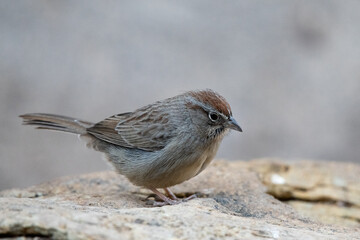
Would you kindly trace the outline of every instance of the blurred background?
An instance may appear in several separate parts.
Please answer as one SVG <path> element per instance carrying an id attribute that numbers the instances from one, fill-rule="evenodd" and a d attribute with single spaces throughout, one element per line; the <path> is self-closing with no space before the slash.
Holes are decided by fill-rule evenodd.
<path id="1" fill-rule="evenodd" d="M 189 90 L 211 88 L 227 98 L 233 109 L 233 114 L 244 130 L 242 134 L 232 132 L 223 142 L 216 157 L 234 160 L 246 160 L 259 157 L 304 158 L 359 162 L 360 148 L 360 1 L 293 1 L 279 0 L 270 2 L 266 0 L 226 1 L 88 1 L 19 1 L 0 1 L 0 189 L 28 186 L 61 176 L 104 170 L 108 168 L 100 153 L 90 150 L 75 135 L 36 130 L 28 126 L 22 126 L 18 115 L 31 112 L 57 113 L 95 122 L 114 114 L 133 110 L 139 107 Z"/>

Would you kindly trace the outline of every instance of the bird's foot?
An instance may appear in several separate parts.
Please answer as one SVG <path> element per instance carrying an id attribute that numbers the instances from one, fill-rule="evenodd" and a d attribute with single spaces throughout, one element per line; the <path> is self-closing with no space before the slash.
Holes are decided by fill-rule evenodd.
<path id="1" fill-rule="evenodd" d="M 194 193 L 193 195 L 190 196 L 185 198 L 178 198 L 175 200 L 168 198 L 168 200 L 164 201 L 155 201 L 153 202 L 153 206 L 158 206 L 173 205 L 180 204 L 180 203 L 188 201 L 197 197 Z"/>
<path id="2" fill-rule="evenodd" d="M 195 194 L 193 194 L 183 199 L 183 201 L 188 201 L 192 199 L 197 198 L 197 195 Z"/>
<path id="3" fill-rule="evenodd" d="M 188 197 L 184 198 L 179 198 L 168 188 L 164 188 L 165 191 L 168 196 L 165 195 L 154 188 L 149 188 L 163 201 L 156 201 L 156 200 L 153 202 L 153 206 L 160 206 L 171 205 L 175 205 L 195 198 L 198 197 L 194 194 Z"/>

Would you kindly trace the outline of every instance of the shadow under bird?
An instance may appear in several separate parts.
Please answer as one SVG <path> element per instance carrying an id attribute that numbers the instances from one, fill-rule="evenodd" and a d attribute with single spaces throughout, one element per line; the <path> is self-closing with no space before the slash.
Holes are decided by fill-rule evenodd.
<path id="1" fill-rule="evenodd" d="M 108 160 L 115 168 L 117 172 L 125 176 L 135 185 L 147 188 L 154 192 L 162 201 L 155 201 L 153 205 L 160 206 L 168 204 L 172 205 L 196 197 L 195 195 L 181 199 L 171 192 L 170 187 L 183 182 L 197 175 L 206 168 L 214 157 L 223 138 L 230 128 L 239 132 L 243 131 L 233 117 L 230 106 L 224 97 L 211 90 L 203 90 L 201 91 L 190 91 L 143 107 L 131 112 L 114 115 L 97 123 L 93 123 L 74 118 L 51 114 L 37 113 L 21 115 L 24 125 L 34 125 L 41 129 L 48 129 L 78 134 L 87 141 L 87 146 L 105 154 Z M 164 188 L 165 194 L 161 193 L 157 188 Z"/>

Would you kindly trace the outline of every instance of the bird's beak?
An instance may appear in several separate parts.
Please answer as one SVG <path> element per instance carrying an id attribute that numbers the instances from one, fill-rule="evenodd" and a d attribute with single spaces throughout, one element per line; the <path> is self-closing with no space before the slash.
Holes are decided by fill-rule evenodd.
<path id="1" fill-rule="evenodd" d="M 228 121 L 226 125 L 226 127 L 232 129 L 236 131 L 242 132 L 242 129 L 241 128 L 234 118 L 231 116 Z"/>

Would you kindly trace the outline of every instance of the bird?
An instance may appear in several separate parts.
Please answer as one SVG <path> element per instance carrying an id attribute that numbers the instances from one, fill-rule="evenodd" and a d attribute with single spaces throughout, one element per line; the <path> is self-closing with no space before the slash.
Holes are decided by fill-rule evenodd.
<path id="1" fill-rule="evenodd" d="M 77 134 L 86 141 L 88 147 L 105 154 L 106 158 L 115 168 L 118 173 L 125 176 L 132 184 L 149 189 L 158 196 L 160 201 L 154 201 L 154 206 L 174 205 L 196 197 L 196 194 L 186 198 L 179 198 L 171 191 L 170 187 L 181 183 L 194 177 L 204 170 L 214 158 L 224 136 L 231 130 L 242 132 L 242 129 L 232 115 L 231 107 L 224 97 L 210 89 L 189 91 L 139 108 L 134 111 L 117 114 L 95 123 L 61 115 L 44 113 L 32 113 L 20 115 L 24 125 L 33 125 L 40 129 L 53 130 Z M 163 189 L 165 193 L 160 192 L 158 188 Z"/>

